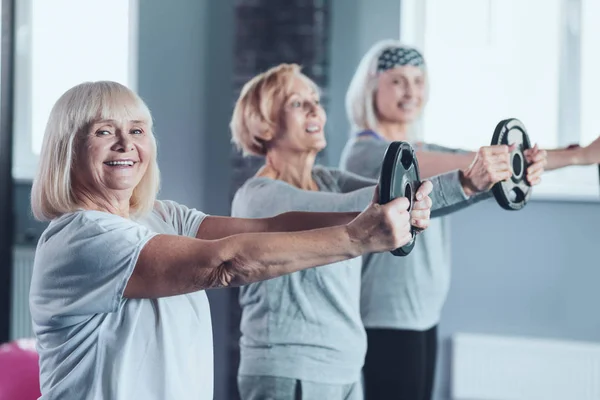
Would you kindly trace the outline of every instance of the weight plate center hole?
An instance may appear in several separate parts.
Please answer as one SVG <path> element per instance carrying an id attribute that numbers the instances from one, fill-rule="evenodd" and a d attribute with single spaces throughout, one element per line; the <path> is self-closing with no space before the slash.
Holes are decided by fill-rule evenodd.
<path id="1" fill-rule="evenodd" d="M 411 211 L 413 206 L 413 194 L 411 185 L 408 182 L 405 186 L 404 191 L 404 197 L 405 197 L 409 200 L 409 204 L 408 211 Z"/>
<path id="2" fill-rule="evenodd" d="M 522 175 L 524 167 L 523 159 L 520 153 L 515 153 L 512 159 L 512 167 L 514 176 L 519 177 Z"/>

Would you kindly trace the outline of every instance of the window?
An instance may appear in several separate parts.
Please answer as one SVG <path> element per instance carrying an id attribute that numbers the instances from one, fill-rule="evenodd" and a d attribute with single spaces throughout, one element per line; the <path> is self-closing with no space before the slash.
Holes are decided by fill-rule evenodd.
<path id="1" fill-rule="evenodd" d="M 87 0 L 83 1 L 65 0 L 25 0 L 16 2 L 16 32 L 14 148 L 13 177 L 18 180 L 31 180 L 35 173 L 45 127 L 51 108 L 60 95 L 71 87 L 84 81 L 111 80 L 120 82 L 136 90 L 137 50 L 137 0 Z"/>
<path id="2" fill-rule="evenodd" d="M 423 119 L 424 140 L 453 147 L 473 149 L 488 144 L 497 123 L 506 118 L 518 118 L 524 123 L 531 140 L 544 148 L 563 147 L 573 143 L 588 144 L 600 134 L 598 106 L 600 98 L 600 53 L 596 50 L 600 39 L 600 2 L 595 0 L 455 0 L 451 2 L 440 0 L 402 0 L 401 39 L 423 50 L 428 63 L 430 98 Z M 600 199 L 598 166 L 565 168 L 545 174 L 542 184 L 533 191 L 533 198 L 572 199 Z"/>

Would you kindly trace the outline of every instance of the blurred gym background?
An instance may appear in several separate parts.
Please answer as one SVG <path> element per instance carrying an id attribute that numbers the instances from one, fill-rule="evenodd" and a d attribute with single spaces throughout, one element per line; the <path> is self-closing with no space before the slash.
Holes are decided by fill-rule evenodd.
<path id="1" fill-rule="evenodd" d="M 399 38 L 422 49 L 431 69 L 431 101 L 425 112 L 426 139 L 446 145 L 475 148 L 488 143 L 496 123 L 507 117 L 522 117 L 532 138 L 547 147 L 590 141 L 599 134 L 600 58 L 596 47 L 600 40 L 600 3 L 596 0 L 85 0 L 2 0 L 0 69 L 0 344 L 32 336 L 28 304 L 29 281 L 36 242 L 46 225 L 32 220 L 29 204 L 30 187 L 48 109 L 63 91 L 82 80 L 118 79 L 139 92 L 154 114 L 162 182 L 160 198 L 173 200 L 215 215 L 228 215 L 232 193 L 262 162 L 256 158 L 243 158 L 230 147 L 229 117 L 241 86 L 254 75 L 282 62 L 295 62 L 323 88 L 323 102 L 328 114 L 327 147 L 318 162 L 336 167 L 349 130 L 343 102 L 347 86 L 362 54 L 378 39 Z M 600 301 L 600 263 L 598 255 L 600 216 L 598 172 L 596 167 L 575 169 L 553 175 L 525 209 L 517 213 L 502 211 L 494 202 L 484 202 L 452 217 L 453 278 L 440 329 L 441 348 L 435 399 L 600 399 L 600 317 L 596 308 Z M 238 323 L 237 289 L 209 291 L 214 331 L 215 371 L 215 399 L 237 399 Z M 0 389 L 8 369 L 0 363 Z"/>

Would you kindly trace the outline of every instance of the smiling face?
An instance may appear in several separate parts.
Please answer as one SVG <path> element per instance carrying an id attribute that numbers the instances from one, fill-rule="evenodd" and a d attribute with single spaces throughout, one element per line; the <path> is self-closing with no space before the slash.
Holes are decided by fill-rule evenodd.
<path id="1" fill-rule="evenodd" d="M 326 120 L 326 114 L 320 103 L 320 96 L 314 83 L 305 76 L 300 74 L 293 74 L 291 79 L 284 102 L 280 105 L 279 128 L 274 138 L 270 144 L 270 148 L 275 148 L 300 152 L 318 152 L 325 148 L 326 142 L 324 131 Z"/>
<path id="2" fill-rule="evenodd" d="M 425 100 L 425 78 L 423 70 L 417 66 L 407 65 L 393 68 L 380 73 L 377 79 L 377 88 L 375 96 L 375 108 L 379 119 L 383 122 L 405 124 L 409 124 L 415 121 L 419 116 L 423 108 Z"/>
<path id="3" fill-rule="evenodd" d="M 142 120 L 121 120 L 103 119 L 91 123 L 78 139 L 76 156 L 73 170 L 74 189 L 80 189 L 94 196 L 105 198 L 130 198 L 134 190 L 146 172 L 153 153 L 153 146 L 151 129 L 148 123 Z"/>

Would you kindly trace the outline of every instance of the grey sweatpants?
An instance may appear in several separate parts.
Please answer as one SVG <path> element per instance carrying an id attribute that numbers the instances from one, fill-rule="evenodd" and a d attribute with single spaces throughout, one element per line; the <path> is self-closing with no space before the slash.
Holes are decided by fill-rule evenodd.
<path id="1" fill-rule="evenodd" d="M 268 376 L 256 376 L 242 375 L 238 377 L 238 389 L 242 400 L 363 400 L 363 389 L 360 381 L 349 384 L 329 384 L 288 378 Z"/>

